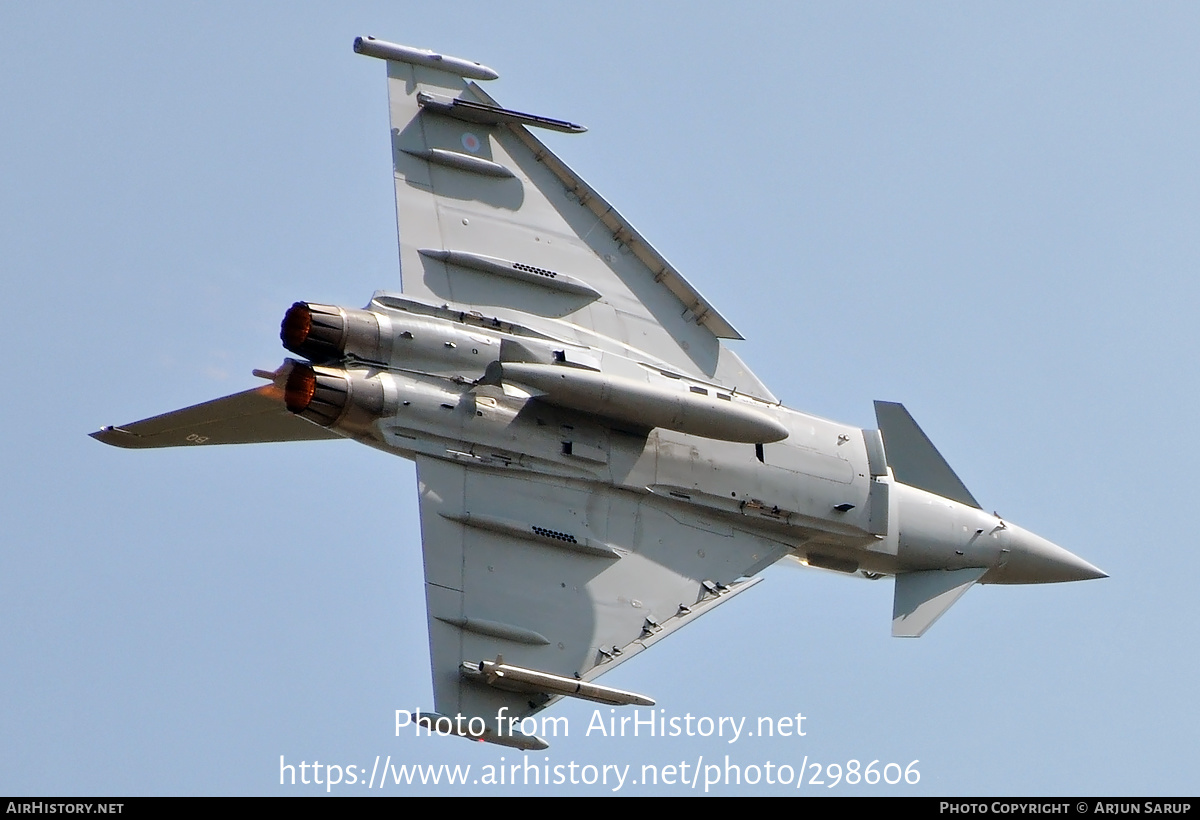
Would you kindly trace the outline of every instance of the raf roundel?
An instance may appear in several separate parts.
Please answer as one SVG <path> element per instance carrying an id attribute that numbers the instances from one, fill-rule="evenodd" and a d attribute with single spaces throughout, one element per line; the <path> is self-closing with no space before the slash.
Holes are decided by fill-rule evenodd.
<path id="1" fill-rule="evenodd" d="M 464 148 L 471 153 L 476 153 L 480 150 L 481 144 L 479 137 L 470 132 L 465 132 L 462 137 L 461 141 Z"/>

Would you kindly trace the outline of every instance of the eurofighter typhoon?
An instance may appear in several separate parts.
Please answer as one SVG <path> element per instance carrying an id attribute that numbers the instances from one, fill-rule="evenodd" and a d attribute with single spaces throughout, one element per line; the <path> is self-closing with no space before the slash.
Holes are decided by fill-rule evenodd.
<path id="1" fill-rule="evenodd" d="M 498 76 L 482 64 L 366 37 L 354 40 L 354 50 L 386 63 L 402 281 L 402 292 L 377 292 L 363 309 L 296 301 L 282 318 L 281 339 L 290 357 L 258 388 L 92 435 L 124 449 L 348 438 L 416 462 L 435 713 L 421 715 L 468 737 L 529 749 L 545 748 L 541 738 L 503 729 L 496 716 L 529 717 L 565 695 L 615 705 L 653 705 L 649 697 L 599 684 L 600 676 L 758 582 L 757 573 L 786 556 L 828 570 L 894 579 L 893 636 L 919 637 L 973 584 L 1049 583 L 1106 577 L 1087 561 L 983 509 L 901 404 L 876 402 L 877 430 L 836 423 L 785 408 L 721 340 L 743 338 L 621 215 L 534 136 L 536 129 L 583 133 L 578 124 L 502 108 L 476 83 Z"/>

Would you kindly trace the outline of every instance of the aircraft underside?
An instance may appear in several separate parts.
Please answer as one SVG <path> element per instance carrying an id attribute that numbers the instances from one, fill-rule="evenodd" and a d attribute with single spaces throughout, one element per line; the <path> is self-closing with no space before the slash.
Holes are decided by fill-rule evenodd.
<path id="1" fill-rule="evenodd" d="M 472 81 L 496 77 L 485 65 L 361 37 L 354 50 L 386 61 L 403 292 L 378 291 L 363 310 L 298 301 L 285 314 L 279 335 L 291 357 L 257 388 L 92 435 L 105 443 L 132 449 L 347 438 L 416 461 L 435 707 L 431 715 L 483 717 L 486 729 L 461 734 L 524 748 L 544 747 L 537 737 L 495 733 L 495 715 L 527 716 L 567 695 L 615 705 L 649 705 L 652 698 L 596 683 L 599 676 L 756 583 L 761 570 L 782 559 L 873 579 L 894 575 L 893 635 L 918 637 L 975 583 L 1042 583 L 1105 577 L 1100 569 L 983 509 L 901 404 L 876 402 L 876 429 L 840 424 L 785 408 L 723 341 L 742 337 L 620 214 L 533 136 L 530 128 L 582 133 L 574 123 L 501 108 Z"/>

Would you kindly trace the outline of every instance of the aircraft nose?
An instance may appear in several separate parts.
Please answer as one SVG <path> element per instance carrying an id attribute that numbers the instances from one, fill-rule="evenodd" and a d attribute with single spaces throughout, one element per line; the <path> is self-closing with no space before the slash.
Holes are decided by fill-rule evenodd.
<path id="1" fill-rule="evenodd" d="M 1002 573 L 1002 583 L 1022 584 L 1027 583 L 1051 583 L 1106 578 L 1107 574 L 1085 560 L 1042 537 L 1016 526 L 1007 524 L 1009 556 Z"/>

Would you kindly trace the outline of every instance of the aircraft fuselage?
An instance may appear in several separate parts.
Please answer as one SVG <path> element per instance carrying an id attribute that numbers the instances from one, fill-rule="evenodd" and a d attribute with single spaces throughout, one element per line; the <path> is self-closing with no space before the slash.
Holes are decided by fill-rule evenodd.
<path id="1" fill-rule="evenodd" d="M 410 460 L 425 456 L 497 471 L 536 474 L 583 485 L 599 483 L 637 494 L 652 494 L 715 526 L 734 525 L 786 545 L 794 557 L 811 566 L 870 577 L 936 570 L 983 569 L 982 583 L 1030 583 L 1102 576 L 1091 565 L 984 510 L 897 481 L 883 459 L 878 431 L 834 422 L 674 372 L 628 346 L 581 347 L 556 336 L 546 319 L 538 330 L 434 308 L 402 297 L 377 297 L 365 311 L 297 303 L 305 321 L 338 325 L 322 348 L 319 329 L 288 348 L 326 364 L 295 363 L 288 384 L 289 410 L 346 436 Z M 746 441 L 757 428 L 776 441 Z"/>

